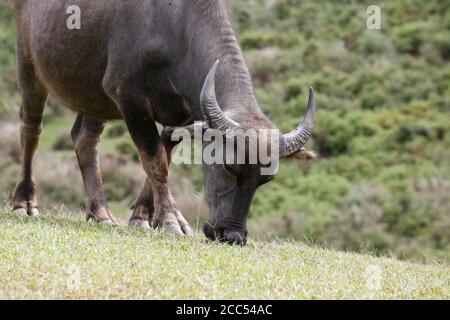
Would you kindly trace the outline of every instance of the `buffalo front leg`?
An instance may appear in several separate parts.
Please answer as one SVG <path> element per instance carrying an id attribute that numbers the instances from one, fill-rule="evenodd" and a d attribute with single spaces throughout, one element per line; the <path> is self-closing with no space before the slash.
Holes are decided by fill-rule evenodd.
<path id="1" fill-rule="evenodd" d="M 98 148 L 101 134 L 104 128 L 105 122 L 100 120 L 83 115 L 78 115 L 71 133 L 86 192 L 87 194 L 87 211 L 86 216 L 87 220 L 91 219 L 96 222 L 101 222 L 109 224 L 117 224 L 116 220 L 110 212 L 104 195 L 102 179 L 99 162 Z"/>
<path id="2" fill-rule="evenodd" d="M 158 227 L 167 232 L 178 235 L 191 234 L 191 230 L 188 224 L 177 207 L 168 185 L 168 176 L 169 158 L 159 135 L 155 122 L 147 111 L 145 99 L 141 100 L 138 96 L 133 95 L 129 96 L 126 95 L 119 98 L 121 110 L 132 138 L 138 150 L 143 166 L 148 178 L 141 198 L 142 202 L 137 201 L 135 207 L 135 216 L 139 217 L 141 221 L 148 218 L 151 226 Z M 151 201 L 151 192 L 153 195 L 153 200 L 154 212 L 151 221 L 150 218 L 152 208 Z"/>
<path id="3" fill-rule="evenodd" d="M 31 71 L 27 71 L 27 67 L 20 64 L 21 60 L 18 58 L 19 68 L 19 85 L 22 92 L 22 103 L 20 113 L 21 122 L 20 135 L 22 154 L 22 165 L 20 177 L 15 189 L 13 196 L 14 204 L 13 213 L 24 213 L 30 216 L 35 216 L 39 215 L 38 205 L 36 195 L 35 184 L 33 180 L 32 170 L 33 160 L 38 145 L 40 134 L 42 130 L 42 121 L 44 108 L 47 97 L 47 93 L 43 86 L 35 77 Z"/>

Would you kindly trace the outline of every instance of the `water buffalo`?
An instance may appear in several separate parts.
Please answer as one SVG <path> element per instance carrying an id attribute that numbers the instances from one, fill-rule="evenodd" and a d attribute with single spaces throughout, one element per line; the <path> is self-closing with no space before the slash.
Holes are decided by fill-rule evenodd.
<path id="1" fill-rule="evenodd" d="M 18 81 L 22 96 L 21 117 L 22 172 L 14 192 L 15 210 L 25 212 L 29 215 L 39 214 L 32 172 L 32 163 L 42 126 L 42 117 L 47 96 L 51 95 L 79 114 L 71 131 L 88 198 L 87 218 L 98 222 L 117 223 L 108 207 L 103 191 L 98 152 L 100 136 L 107 121 L 123 119 L 138 150 L 147 178 L 145 185 L 134 204 L 130 225 L 143 228 L 160 227 L 169 232 L 180 235 L 192 233 L 190 227 L 178 209 L 169 189 L 167 179 L 172 145 L 167 138 L 168 129 L 161 134 L 157 130 L 156 122 L 168 128 L 188 126 L 197 121 L 204 121 L 206 127 L 227 131 L 238 128 L 277 129 L 261 110 L 255 97 L 250 75 L 228 16 L 225 1 L 217 0 L 13 0 L 17 24 L 17 49 Z M 210 216 L 203 233 L 210 239 L 245 245 L 247 236 L 246 221 L 254 193 L 259 186 L 271 180 L 274 175 L 261 175 L 260 164 L 230 165 L 203 165 Z M 279 137 L 280 158 L 310 155 L 303 147 L 311 134 L 315 109 L 312 89 L 305 120 L 295 131 Z M 80 9 L 81 28 L 67 28 L 67 8 L 75 5 Z"/>

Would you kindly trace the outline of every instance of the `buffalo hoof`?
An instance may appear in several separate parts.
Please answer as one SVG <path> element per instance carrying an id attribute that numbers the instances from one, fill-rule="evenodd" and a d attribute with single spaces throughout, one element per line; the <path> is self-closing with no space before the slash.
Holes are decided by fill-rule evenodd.
<path id="1" fill-rule="evenodd" d="M 116 220 L 108 219 L 89 219 L 95 223 L 107 226 L 117 226 L 118 224 Z"/>
<path id="2" fill-rule="evenodd" d="M 176 213 L 178 223 L 184 235 L 187 236 L 191 237 L 193 236 L 193 232 L 187 221 L 179 211 Z"/>
<path id="3" fill-rule="evenodd" d="M 192 229 L 189 225 L 184 225 L 186 226 L 182 226 L 182 230 L 186 236 L 191 237 L 195 236 L 194 235 L 194 233 Z"/>
<path id="4" fill-rule="evenodd" d="M 149 222 L 147 220 L 139 219 L 134 219 L 129 221 L 129 227 L 138 229 L 142 229 L 147 230 L 151 229 Z"/>
<path id="5" fill-rule="evenodd" d="M 169 225 L 164 225 L 161 229 L 163 232 L 171 234 L 178 236 L 184 236 L 185 234 L 182 230 L 180 226 L 177 224 L 167 224 Z"/>
<path id="6" fill-rule="evenodd" d="M 97 223 L 108 226 L 113 226 L 117 225 L 117 223 L 111 220 L 101 220 L 103 221 L 100 221 Z"/>
<path id="7" fill-rule="evenodd" d="M 29 216 L 34 217 L 36 217 L 40 215 L 39 210 L 36 208 L 32 208 L 29 213 Z"/>
<path id="8" fill-rule="evenodd" d="M 36 208 L 31 208 L 28 210 L 25 208 L 20 207 L 13 209 L 12 213 L 17 215 L 28 216 L 32 217 L 39 216 L 39 210 Z"/>
<path id="9" fill-rule="evenodd" d="M 179 211 L 174 214 L 167 214 L 163 216 L 163 217 L 159 219 L 153 220 L 152 225 L 153 227 L 157 228 L 159 227 L 162 231 L 179 236 L 193 236 L 193 232 L 189 225 L 189 224 Z"/>
<path id="10" fill-rule="evenodd" d="M 114 217 L 107 209 L 103 208 L 100 208 L 93 213 L 87 213 L 86 218 L 87 221 L 91 220 L 97 223 L 103 224 L 106 225 L 118 225 L 117 221 Z"/>
<path id="11" fill-rule="evenodd" d="M 22 208 L 15 208 L 17 209 L 13 209 L 12 213 L 16 215 L 22 216 L 26 216 L 28 215 L 27 210 L 28 209 Z"/>

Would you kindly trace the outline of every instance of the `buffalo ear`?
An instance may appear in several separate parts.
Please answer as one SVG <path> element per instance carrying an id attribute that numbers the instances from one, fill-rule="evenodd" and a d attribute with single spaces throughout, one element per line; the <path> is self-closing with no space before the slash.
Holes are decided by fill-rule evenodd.
<path id="1" fill-rule="evenodd" d="M 172 148 L 176 146 L 183 141 L 182 140 L 182 139 L 178 141 L 172 141 L 172 135 L 174 131 L 181 128 L 190 133 L 191 139 L 195 139 L 195 132 L 201 130 L 202 136 L 208 128 L 208 126 L 203 122 L 196 122 L 193 124 L 188 126 L 182 127 L 164 127 L 164 128 L 161 134 L 161 140 L 164 145 L 164 146 Z"/>
<path id="2" fill-rule="evenodd" d="M 203 137 L 203 135 L 208 128 L 209 128 L 206 122 L 195 122 L 194 124 L 184 127 L 184 129 L 188 131 L 190 134 L 192 139 L 194 139 L 196 130 L 199 132 L 201 131 L 202 135 Z"/>
<path id="3" fill-rule="evenodd" d="M 301 148 L 299 151 L 291 155 L 284 159 L 294 159 L 304 161 L 312 160 L 317 158 L 318 156 L 318 154 L 316 152 L 308 150 L 304 148 Z"/>

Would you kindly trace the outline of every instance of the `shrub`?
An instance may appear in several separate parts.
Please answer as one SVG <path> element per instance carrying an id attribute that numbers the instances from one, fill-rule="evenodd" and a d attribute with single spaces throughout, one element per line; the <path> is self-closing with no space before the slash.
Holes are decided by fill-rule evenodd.
<path id="1" fill-rule="evenodd" d="M 67 134 L 64 134 L 57 138 L 57 139 L 54 143 L 52 149 L 56 151 L 60 151 L 73 150 L 74 148 L 73 142 L 71 137 Z"/>
<path id="2" fill-rule="evenodd" d="M 139 162 L 139 155 L 137 150 L 135 146 L 129 142 L 127 140 L 126 142 L 122 142 L 116 146 L 116 148 L 121 155 L 123 155 L 130 156 L 135 162 Z"/>
<path id="3" fill-rule="evenodd" d="M 128 130 L 127 129 L 126 125 L 122 122 L 115 122 L 107 131 L 107 137 L 110 138 L 119 138 L 126 134 Z"/>
<path id="4" fill-rule="evenodd" d="M 361 54 L 365 56 L 370 55 L 383 55 L 391 57 L 395 54 L 395 49 L 389 37 L 385 35 L 379 31 L 365 31 L 359 39 L 359 50 Z"/>
<path id="5" fill-rule="evenodd" d="M 0 125 L 0 160 L 0 164 L 7 160 L 9 160 L 18 163 L 20 160 L 21 155 L 20 138 L 20 125 L 16 123 L 5 123 Z"/>

